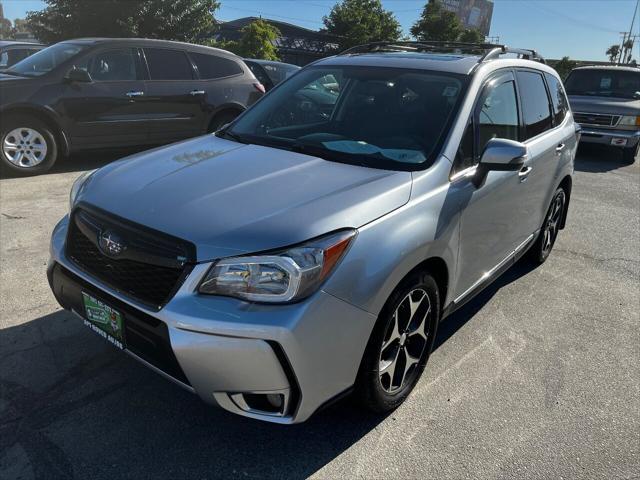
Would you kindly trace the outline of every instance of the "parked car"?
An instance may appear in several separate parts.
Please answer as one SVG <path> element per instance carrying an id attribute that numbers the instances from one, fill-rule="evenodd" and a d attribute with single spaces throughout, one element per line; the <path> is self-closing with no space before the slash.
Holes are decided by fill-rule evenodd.
<path id="1" fill-rule="evenodd" d="M 276 85 L 298 71 L 301 67 L 294 65 L 275 61 L 252 59 L 244 59 L 245 62 L 257 78 L 265 87 L 266 91 L 268 91 Z"/>
<path id="2" fill-rule="evenodd" d="M 80 39 L 62 42 L 47 48 L 14 65 L 0 75 L 1 100 L 0 111 L 1 167 L 16 173 L 41 173 L 49 169 L 61 155 L 87 149 L 162 144 L 211 132 L 229 122 L 261 96 L 265 90 L 238 56 L 219 49 L 168 41 L 136 39 Z"/>
<path id="3" fill-rule="evenodd" d="M 16 41 L 0 41 L 0 72 L 12 66 L 22 60 L 46 47 L 42 44 Z"/>
<path id="4" fill-rule="evenodd" d="M 240 415 L 278 423 L 300 423 L 329 402 L 353 390 L 365 406 L 377 412 L 393 409 L 405 400 L 420 377 L 432 349 L 440 321 L 465 304 L 525 254 L 533 263 L 545 262 L 566 219 L 578 136 L 560 78 L 553 69 L 536 61 L 502 56 L 513 52 L 532 57 L 530 52 L 497 47 L 480 55 L 480 47 L 458 46 L 476 53 L 445 55 L 438 45 L 410 42 L 365 46 L 304 68 L 215 135 L 202 137 L 130 157 L 81 176 L 70 191 L 70 211 L 52 231 L 48 279 L 59 304 L 84 318 L 86 325 L 166 377 L 209 402 Z M 329 77 L 339 94 L 330 112 L 290 103 L 292 97 Z"/>
<path id="5" fill-rule="evenodd" d="M 574 114 L 575 121 L 582 126 L 581 142 L 610 145 L 621 150 L 625 161 L 632 163 L 639 152 L 640 136 L 640 68 L 619 66 L 587 66 L 574 69 L 566 79 L 565 85 Z"/>

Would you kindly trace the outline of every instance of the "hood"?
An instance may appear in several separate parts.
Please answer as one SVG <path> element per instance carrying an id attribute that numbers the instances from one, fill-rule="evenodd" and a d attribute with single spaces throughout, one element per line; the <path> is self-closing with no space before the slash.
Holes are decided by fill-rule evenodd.
<path id="1" fill-rule="evenodd" d="M 302 154 L 261 146 L 240 144 L 208 135 L 139 154 L 101 168 L 89 179 L 78 199 L 129 220 L 192 242 L 197 246 L 198 262 L 232 255 L 255 252 L 292 245 L 341 228 L 357 228 L 405 204 L 409 199 L 411 188 L 411 172 L 387 171 L 337 163 Z"/>
<path id="2" fill-rule="evenodd" d="M 577 112 L 622 115 L 640 115 L 640 100 L 636 99 L 615 98 L 598 96 L 590 96 L 570 95 L 569 100 L 572 111 Z"/>

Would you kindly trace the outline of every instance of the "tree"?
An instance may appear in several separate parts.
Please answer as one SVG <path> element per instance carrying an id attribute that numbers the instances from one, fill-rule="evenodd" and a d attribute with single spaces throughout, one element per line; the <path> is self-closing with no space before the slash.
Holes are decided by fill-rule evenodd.
<path id="1" fill-rule="evenodd" d="M 414 24 L 409 31 L 417 40 L 426 41 L 457 41 L 463 32 L 461 23 L 455 13 L 445 10 L 439 0 L 430 0 L 425 6 L 420 18 Z"/>
<path id="2" fill-rule="evenodd" d="M 10 20 L 3 17 L 0 20 L 0 39 L 7 39 L 12 38 L 15 34 L 15 30 Z"/>
<path id="3" fill-rule="evenodd" d="M 237 51 L 238 55 L 249 58 L 269 60 L 279 60 L 276 47 L 274 45 L 275 40 L 280 36 L 279 30 L 264 20 L 260 19 L 252 22 L 241 30 L 242 35 L 237 45 Z"/>
<path id="4" fill-rule="evenodd" d="M 577 62 L 570 60 L 569 56 L 565 56 L 555 64 L 554 68 L 558 73 L 561 79 L 565 79 L 571 71 L 577 66 Z"/>
<path id="5" fill-rule="evenodd" d="M 485 36 L 479 31 L 475 29 L 466 29 L 459 36 L 458 40 L 462 42 L 475 43 L 485 43 Z"/>
<path id="6" fill-rule="evenodd" d="M 620 48 L 617 44 L 609 47 L 606 52 L 606 56 L 607 54 L 611 63 L 615 62 L 620 52 Z"/>
<path id="7" fill-rule="evenodd" d="M 401 35 L 401 27 L 393 13 L 384 9 L 380 0 L 343 0 L 332 7 L 328 16 L 324 16 L 323 20 L 327 33 L 341 37 L 340 47 L 344 49 L 361 44 L 378 41 L 397 41 Z"/>
<path id="8" fill-rule="evenodd" d="M 214 24 L 213 14 L 219 6 L 219 0 L 102 0 L 98 2 L 83 0 L 45 0 L 47 7 L 41 11 L 29 12 L 27 16 L 28 29 L 41 41 L 49 43 L 71 38 L 86 37 L 139 37 L 194 41 L 209 33 L 212 29 Z"/>

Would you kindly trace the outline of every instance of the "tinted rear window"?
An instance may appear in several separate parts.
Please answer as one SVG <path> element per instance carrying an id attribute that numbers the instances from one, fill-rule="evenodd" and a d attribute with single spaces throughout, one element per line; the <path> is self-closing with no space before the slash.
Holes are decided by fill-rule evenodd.
<path id="1" fill-rule="evenodd" d="M 546 89 L 542 75 L 539 73 L 527 71 L 516 72 L 522 105 L 526 133 L 525 140 L 537 136 L 552 127 L 551 113 L 549 107 L 549 101 Z"/>
<path id="2" fill-rule="evenodd" d="M 565 83 L 566 90 L 569 95 L 603 96 L 633 99 L 635 92 L 640 92 L 640 71 L 636 72 L 632 71 L 597 69 L 591 70 L 575 70 L 570 74 Z"/>
<path id="3" fill-rule="evenodd" d="M 197 53 L 190 53 L 190 55 L 197 67 L 200 77 L 204 79 L 210 79 L 221 78 L 241 74 L 243 73 L 242 68 L 233 60 L 213 55 Z"/>
<path id="4" fill-rule="evenodd" d="M 569 109 L 569 105 L 562 84 L 559 79 L 552 75 L 545 72 L 545 77 L 550 91 L 553 108 L 554 121 L 555 125 L 559 125 L 564 120 L 565 116 Z"/>
<path id="5" fill-rule="evenodd" d="M 144 50 L 149 70 L 151 80 L 189 80 L 193 79 L 191 63 L 184 52 L 176 50 L 145 48 Z"/>

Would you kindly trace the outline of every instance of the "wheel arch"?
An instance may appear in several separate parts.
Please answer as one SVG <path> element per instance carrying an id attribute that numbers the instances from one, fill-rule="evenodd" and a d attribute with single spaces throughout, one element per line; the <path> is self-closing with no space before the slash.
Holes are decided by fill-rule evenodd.
<path id="1" fill-rule="evenodd" d="M 234 112 L 239 115 L 245 111 L 246 107 L 238 103 L 232 102 L 221 105 L 212 111 L 211 115 L 209 116 L 209 120 L 207 126 L 207 130 L 210 131 L 210 128 L 216 118 L 226 113 L 230 112 Z"/>
<path id="2" fill-rule="evenodd" d="M 70 152 L 70 144 L 67 136 L 60 124 L 55 113 L 45 108 L 29 105 L 16 105 L 1 110 L 0 112 L 4 118 L 11 115 L 20 115 L 31 116 L 45 123 L 51 129 L 57 140 L 62 154 L 67 156 Z"/>

